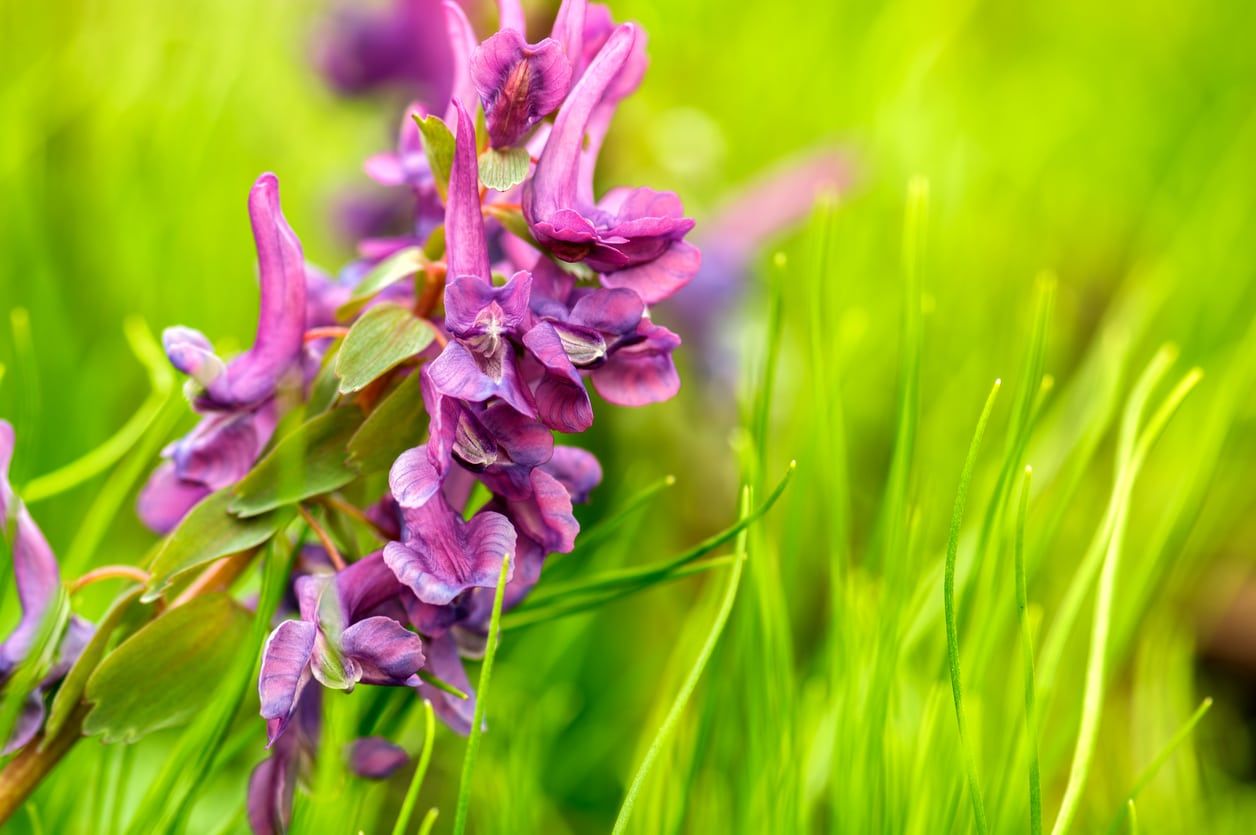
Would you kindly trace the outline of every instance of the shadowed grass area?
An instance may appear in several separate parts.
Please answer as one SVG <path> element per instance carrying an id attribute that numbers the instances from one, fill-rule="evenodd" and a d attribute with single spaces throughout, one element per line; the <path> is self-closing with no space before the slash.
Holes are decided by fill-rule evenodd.
<path id="1" fill-rule="evenodd" d="M 576 553 L 552 562 L 534 598 L 594 581 L 600 606 L 520 629 L 527 607 L 506 616 L 469 792 L 467 832 L 712 832 L 998 832 L 1055 831 L 1247 832 L 1256 804 L 1252 703 L 1256 636 L 1222 615 L 1253 576 L 1255 438 L 1250 393 L 1256 380 L 1256 108 L 1255 7 L 1245 2 L 1000 5 L 974 2 L 626 2 L 612 3 L 618 18 L 638 19 L 650 34 L 651 73 L 618 118 L 641 142 L 610 134 L 606 185 L 646 183 L 677 190 L 699 222 L 764 165 L 821 143 L 843 147 L 858 171 L 852 191 L 823 198 L 805 227 L 766 248 L 737 312 L 719 323 L 740 380 L 706 379 L 682 347 L 682 396 L 666 405 L 600 417 L 589 439 L 610 476 L 580 517 L 589 533 Z M 135 489 L 186 412 L 135 332 L 183 322 L 242 345 L 253 325 L 255 286 L 244 196 L 260 170 L 281 175 L 286 212 L 312 260 L 333 270 L 350 256 L 330 221 L 333 197 L 362 182 L 360 159 L 391 144 L 401 101 L 341 102 L 325 91 L 306 60 L 316 10 L 298 3 L 57 2 L 0 4 L 0 409 L 21 438 L 13 476 L 72 578 L 97 565 L 140 562 L 153 544 L 130 513 Z M 190 832 L 245 832 L 244 789 L 265 737 L 248 673 L 266 630 L 256 631 L 206 713 L 131 746 L 80 744 L 8 825 L 11 832 L 153 832 L 162 820 Z M 361 690 L 346 698 L 329 692 L 321 768 L 297 794 L 297 832 L 388 832 L 406 802 L 413 832 L 439 808 L 433 832 L 454 825 L 465 741 L 439 726 L 416 801 L 405 797 L 430 735 L 421 702 L 406 690 Z M 366 732 L 397 739 L 413 761 L 383 784 L 353 779 L 336 752 Z M 763 519 L 683 568 L 664 561 L 736 521 L 742 485 L 761 503 L 794 458 L 793 482 Z M 971 472 L 964 465 L 978 407 L 994 379 L 1003 380 Z M 98 620 L 116 587 L 98 583 L 73 596 L 74 610 Z M 645 566 L 676 580 L 631 595 Z M 17 620 L 6 568 L 0 626 Z M 968 489 L 961 525 L 951 528 L 961 478 Z M 962 669 L 963 737 L 952 688 Z M 270 606 L 275 577 L 250 586 Z M 654 315 L 687 336 L 671 310 Z"/>

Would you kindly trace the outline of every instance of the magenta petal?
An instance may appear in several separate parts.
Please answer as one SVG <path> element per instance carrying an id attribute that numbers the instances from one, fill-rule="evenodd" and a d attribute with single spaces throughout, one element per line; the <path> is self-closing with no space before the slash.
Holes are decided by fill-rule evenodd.
<path id="1" fill-rule="evenodd" d="M 528 271 L 519 271 L 499 288 L 475 276 L 462 275 L 447 283 L 445 294 L 446 326 L 456 336 L 471 339 L 482 333 L 491 326 L 495 336 L 520 334 L 529 319 L 532 278 Z"/>
<path id="2" fill-rule="evenodd" d="M 680 338 L 667 329 L 644 320 L 639 334 L 644 337 L 641 341 L 621 348 L 613 353 L 606 364 L 592 372 L 593 385 L 607 401 L 624 406 L 641 406 L 664 401 L 675 395 L 679 389 L 680 381 L 672 357 L 672 352 L 680 343 Z"/>
<path id="3" fill-rule="evenodd" d="M 578 76 L 587 62 L 583 60 L 585 20 L 587 4 L 587 0 L 562 0 L 551 31 L 551 38 L 560 44 L 572 67 L 574 76 Z"/>
<path id="4" fill-rule="evenodd" d="M 276 420 L 276 410 L 272 400 L 255 409 L 211 413 L 202 419 L 188 435 L 170 445 L 168 452 L 179 478 L 200 484 L 216 490 L 233 484 L 247 474 L 273 433 Z"/>
<path id="5" fill-rule="evenodd" d="M 58 565 L 50 546 L 24 505 L 13 491 L 9 479 L 9 470 L 15 444 L 14 430 L 7 421 L 0 420 L 0 527 L 0 534 L 8 543 L 22 614 L 17 626 L 0 647 L 0 684 L 4 681 L 17 663 L 25 657 L 38 632 L 45 613 L 53 600 L 60 582 Z"/>
<path id="6" fill-rule="evenodd" d="M 478 165 L 475 143 L 475 128 L 461 101 L 455 98 L 452 105 L 457 115 L 454 154 L 449 185 L 446 218 L 447 270 L 450 277 L 474 276 L 488 283 L 491 279 L 488 253 L 479 193 Z"/>
<path id="7" fill-rule="evenodd" d="M 279 202 L 278 181 L 274 174 L 267 173 L 260 176 L 249 194 L 249 211 L 258 257 L 261 290 L 259 322 L 253 348 L 227 365 L 226 373 L 217 377 L 207 388 L 208 395 L 220 404 L 241 405 L 254 403 L 272 394 L 279 379 L 300 357 L 305 329 L 306 291 L 305 265 L 300 242 L 282 214 Z"/>
<path id="8" fill-rule="evenodd" d="M 425 641 L 425 652 L 428 660 L 427 669 L 437 678 L 468 694 L 468 699 L 461 699 L 425 683 L 418 686 L 421 695 L 432 703 L 435 713 L 454 731 L 463 735 L 468 734 L 474 720 L 475 700 L 474 691 L 466 674 L 452 632 Z"/>
<path id="9" fill-rule="evenodd" d="M 533 489 L 532 497 L 521 502 L 507 502 L 509 515 L 519 532 L 540 544 L 545 552 L 567 553 L 572 550 L 580 526 L 573 515 L 571 497 L 566 489 L 554 476 L 540 468 L 532 471 L 531 477 Z"/>
<path id="10" fill-rule="evenodd" d="M 247 808 L 250 827 L 254 835 L 278 835 L 287 831 L 290 820 L 294 786 L 292 771 L 294 765 L 287 756 L 271 755 L 258 764 L 250 775 L 247 794 Z"/>
<path id="11" fill-rule="evenodd" d="M 481 512 L 465 523 L 442 498 L 429 502 L 419 509 L 406 511 L 406 543 L 389 543 L 384 550 L 384 560 L 402 584 L 411 588 L 422 602 L 443 606 L 469 587 L 496 587 L 503 554 L 514 553 L 515 531 L 507 519 L 499 513 Z"/>
<path id="12" fill-rule="evenodd" d="M 346 629 L 341 637 L 341 649 L 344 655 L 357 663 L 361 672 L 360 681 L 372 684 L 400 684 L 413 675 L 423 666 L 424 658 L 421 639 L 392 618 L 376 616 L 359 621 Z"/>
<path id="13" fill-rule="evenodd" d="M 468 348 L 457 341 L 450 341 L 437 359 L 427 366 L 427 373 L 434 388 L 442 395 L 472 402 L 482 402 L 493 396 L 499 397 L 524 414 L 535 416 L 535 407 L 529 394 L 522 385 L 513 351 L 507 346 L 503 346 L 497 370 L 500 375 L 496 380 L 488 374 Z"/>
<path id="14" fill-rule="evenodd" d="M 137 512 L 143 524 L 155 533 L 164 534 L 172 531 L 193 507 L 212 492 L 209 488 L 197 483 L 181 480 L 176 474 L 173 462 L 165 462 L 157 468 L 141 491 L 137 500 Z"/>
<path id="15" fill-rule="evenodd" d="M 590 115 L 629 57 L 638 29 L 630 23 L 618 27 L 568 96 L 557 116 L 545 149 L 538 162 L 533 178 L 525 188 L 524 210 L 530 224 L 543 220 L 551 220 L 554 214 L 576 203 L 580 152 L 584 134 Z"/>
<path id="16" fill-rule="evenodd" d="M 645 311 L 645 306 L 640 295 L 631 290 L 619 289 L 595 291 L 581 297 L 572 307 L 570 322 L 610 334 L 621 335 L 630 333 L 636 330 Z"/>
<path id="17" fill-rule="evenodd" d="M 555 447 L 550 460 L 541 467 L 553 476 L 566 488 L 573 503 L 583 503 L 587 501 L 592 490 L 601 483 L 603 476 L 602 469 L 596 457 L 586 450 L 576 447 L 560 445 Z"/>
<path id="18" fill-rule="evenodd" d="M 214 352 L 211 344 L 207 338 L 197 330 L 182 326 L 174 326 L 164 330 L 162 336 L 163 347 L 172 365 L 178 370 L 191 377 L 204 388 L 208 388 L 226 371 L 226 365 Z"/>
<path id="19" fill-rule="evenodd" d="M 455 116 L 453 101 L 468 103 L 474 101 L 475 90 L 470 71 L 470 61 L 477 44 L 473 28 L 461 6 L 454 0 L 444 0 L 443 4 L 447 39 L 452 55 L 453 78 L 449 97 L 450 105 L 446 113 L 446 122 L 452 121 Z"/>
<path id="20" fill-rule="evenodd" d="M 528 349 L 547 370 L 537 386 L 534 395 L 538 415 L 544 424 L 559 431 L 577 433 L 586 430 L 593 422 L 592 406 L 580 375 L 567 355 L 563 342 L 554 326 L 548 322 L 542 322 L 525 334 L 523 341 Z"/>
<path id="21" fill-rule="evenodd" d="M 602 281 L 608 287 L 629 289 L 637 293 L 646 304 L 655 304 L 670 297 L 687 284 L 697 273 L 701 264 L 701 255 L 697 248 L 683 241 L 674 241 L 664 253 L 654 260 L 640 265 L 604 274 Z"/>
<path id="22" fill-rule="evenodd" d="M 386 779 L 407 763 L 408 757 L 404 749 L 381 737 L 366 737 L 357 740 L 352 744 L 349 757 L 352 770 L 359 776 L 369 779 L 381 780 Z"/>
<path id="23" fill-rule="evenodd" d="M 283 732 L 292 716 L 301 692 L 310 679 L 310 659 L 313 652 L 317 629 L 313 624 L 303 620 L 288 620 L 280 624 L 270 635 L 264 649 L 258 685 L 262 717 L 268 720 L 268 745 L 273 743 Z"/>
<path id="24" fill-rule="evenodd" d="M 404 508 L 418 508 L 427 502 L 440 488 L 442 479 L 432 462 L 427 445 L 410 449 L 397 458 L 389 472 L 389 487 L 398 505 Z"/>
<path id="25" fill-rule="evenodd" d="M 555 110 L 568 92 L 571 82 L 571 66 L 559 42 L 547 38 L 535 45 L 528 44 L 520 32 L 506 28 L 482 43 L 476 50 L 471 63 L 472 77 L 484 106 L 491 145 L 498 148 L 512 146 L 539 120 Z"/>
<path id="26" fill-rule="evenodd" d="M 523 415 L 504 403 L 493 403 L 479 417 L 482 425 L 514 464 L 530 467 L 536 466 L 550 460 L 554 447 L 552 433 L 534 419 Z"/>

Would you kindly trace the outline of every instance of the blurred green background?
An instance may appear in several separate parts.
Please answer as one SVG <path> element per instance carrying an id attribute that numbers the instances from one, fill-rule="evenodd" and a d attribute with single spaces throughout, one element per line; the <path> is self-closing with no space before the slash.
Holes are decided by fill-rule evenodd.
<path id="1" fill-rule="evenodd" d="M 1027 830 L 1024 711 L 1012 571 L 1012 491 L 998 492 L 998 470 L 1014 458 L 1036 470 L 1026 533 L 1031 627 L 1038 650 L 1061 612 L 1113 490 L 1118 423 L 1136 378 L 1165 342 L 1182 354 L 1149 408 L 1193 365 L 1206 374 L 1150 455 L 1131 496 L 1117 583 L 1103 720 L 1075 829 L 1100 832 L 1203 696 L 1217 702 L 1137 796 L 1137 825 L 1146 832 L 1248 831 L 1256 813 L 1256 610 L 1239 602 L 1253 575 L 1256 333 L 1256 6 L 1246 2 L 769 2 L 612 3 L 649 32 L 652 64 L 643 89 L 622 108 L 603 159 L 602 181 L 676 189 L 699 221 L 758 171 L 798 151 L 836 146 L 853 161 L 856 185 L 783 241 L 783 267 L 764 257 L 741 314 L 718 324 L 738 345 L 748 384 L 738 396 L 681 357 L 685 386 L 676 402 L 635 412 L 603 408 L 589 442 L 601 455 L 608 477 L 584 519 L 601 517 L 643 485 L 672 472 L 679 483 L 615 541 L 588 558 L 587 570 L 655 560 L 719 528 L 735 516 L 739 461 L 752 447 L 770 486 L 793 458 L 799 474 L 767 522 L 755 529 L 738 605 L 699 689 L 644 788 L 629 829 L 642 832 L 966 831 L 973 826 L 945 663 L 941 562 L 964 453 L 990 383 L 1004 380 L 973 484 L 960 552 L 960 638 L 971 739 L 993 831 Z M 137 313 L 155 329 L 182 322 L 245 345 L 255 322 L 255 282 L 244 196 L 259 171 L 279 174 L 285 211 L 312 261 L 334 270 L 352 256 L 331 220 L 335 197 L 364 182 L 360 160 L 391 145 L 401 101 L 337 99 L 309 64 L 311 35 L 327 8 L 310 2 L 0 1 L 0 412 L 18 428 L 17 484 L 99 445 L 132 414 L 148 386 L 123 337 L 122 320 Z M 715 574 L 642 594 L 598 613 L 505 636 L 471 818 L 475 832 L 607 832 L 628 781 L 708 630 L 724 580 Z M 106 831 L 96 813 L 123 814 L 178 732 L 159 734 L 125 755 L 87 741 L 33 798 L 44 832 Z M 1058 678 L 1042 698 L 1041 770 L 1048 827 L 1068 779 L 1092 617 L 1091 576 L 1077 622 L 1062 632 Z M 262 750 L 262 722 L 242 716 L 232 751 L 197 809 L 196 832 L 242 829 L 243 781 Z M 1053 377 L 1023 455 L 1011 451 L 1012 400 L 1040 383 L 1023 375 L 1034 315 L 1036 275 L 1056 275 L 1044 370 Z M 907 184 L 914 175 L 929 178 L 930 207 L 919 297 L 905 291 L 902 245 Z M 53 545 L 64 553 L 99 482 L 31 506 Z M 442 732 L 423 801 L 451 816 L 463 743 Z M 137 562 L 152 542 L 127 511 L 117 519 L 97 562 Z M 904 320 L 923 327 L 918 395 L 902 394 Z M 918 402 L 918 429 L 900 457 L 901 491 L 889 477 L 903 403 Z M 404 779 L 341 805 L 385 818 Z M 736 429 L 756 395 L 770 404 L 766 434 Z M 780 360 L 770 390 L 760 381 L 778 304 Z M 374 818 L 342 814 L 343 831 L 376 831 Z M 11 316 L 19 308 L 29 315 L 30 348 Z M 538 33 L 551 11 L 525 2 Z M 80 610 L 97 616 L 106 598 L 87 595 Z M 417 723 L 402 741 L 417 748 Z"/>

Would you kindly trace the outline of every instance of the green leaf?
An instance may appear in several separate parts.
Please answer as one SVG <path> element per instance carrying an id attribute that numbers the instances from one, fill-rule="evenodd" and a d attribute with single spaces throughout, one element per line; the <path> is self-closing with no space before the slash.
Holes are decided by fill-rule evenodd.
<path id="1" fill-rule="evenodd" d="M 443 121 L 433 114 L 421 119 L 417 114 L 413 117 L 419 128 L 423 147 L 439 193 L 442 200 L 446 198 L 452 164 L 454 149 L 454 137 Z"/>
<path id="2" fill-rule="evenodd" d="M 248 629 L 250 615 L 226 594 L 216 593 L 196 598 L 186 604 L 173 608 L 134 634 L 107 657 L 87 681 L 86 699 L 94 705 L 83 724 L 86 735 L 101 735 L 105 742 L 132 742 L 153 731 L 180 724 L 206 708 L 215 697 L 217 686 L 230 669 Z"/>
<path id="3" fill-rule="evenodd" d="M 116 600 L 98 625 L 91 639 L 71 668 L 57 692 L 51 706 L 43 738 L 49 740 L 55 737 L 81 698 L 89 678 L 105 655 L 111 638 L 139 599 L 143 589 L 135 588 Z"/>
<path id="4" fill-rule="evenodd" d="M 362 413 L 354 406 L 346 406 L 314 416 L 283 438 L 234 489 L 234 497 L 227 506 L 230 512 L 241 517 L 251 517 L 337 489 L 355 479 L 358 472 L 347 463 L 346 446 L 362 422 Z"/>
<path id="5" fill-rule="evenodd" d="M 430 261 L 437 261 L 444 257 L 446 247 L 445 234 L 445 228 L 443 224 L 433 229 L 423 247 L 423 254 Z"/>
<path id="6" fill-rule="evenodd" d="M 499 150 L 490 148 L 479 158 L 479 178 L 486 187 L 501 192 L 505 192 L 522 182 L 526 177 L 530 163 L 530 156 L 526 148 L 518 147 Z"/>
<path id="7" fill-rule="evenodd" d="M 412 376 L 401 381 L 375 408 L 349 442 L 350 463 L 364 475 L 388 469 L 401 453 L 419 444 L 425 435 L 427 424 L 421 389 L 416 378 Z"/>
<path id="8" fill-rule="evenodd" d="M 424 265 L 428 259 L 423 249 L 416 247 L 408 247 L 395 253 L 382 261 L 364 275 L 349 298 L 337 311 L 337 318 L 347 319 L 355 314 L 372 298 L 385 288 L 401 280 L 413 277 Z"/>
<path id="9" fill-rule="evenodd" d="M 381 304 L 370 309 L 352 326 L 338 355 L 335 371 L 341 379 L 340 393 L 347 394 L 359 391 L 387 371 L 426 348 L 436 338 L 433 328 L 412 314 L 406 307 L 395 304 Z"/>
<path id="10" fill-rule="evenodd" d="M 510 233 L 538 249 L 539 245 L 535 240 L 520 209 L 516 207 L 506 207 L 495 204 L 487 204 L 485 208 L 485 213 L 496 220 Z"/>
<path id="11" fill-rule="evenodd" d="M 169 587 L 174 577 L 219 558 L 262 544 L 288 523 L 292 516 L 291 511 L 278 511 L 241 519 L 228 512 L 228 507 L 235 498 L 231 488 L 225 488 L 207 497 L 194 507 L 163 543 L 153 560 L 149 588 L 142 598 L 146 602 L 156 599 Z"/>

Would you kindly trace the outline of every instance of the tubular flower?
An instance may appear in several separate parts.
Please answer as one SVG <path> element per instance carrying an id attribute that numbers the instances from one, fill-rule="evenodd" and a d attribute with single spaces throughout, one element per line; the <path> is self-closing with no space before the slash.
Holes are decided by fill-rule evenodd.
<path id="1" fill-rule="evenodd" d="M 0 689 L 8 684 L 15 670 L 31 653 L 54 603 L 60 586 L 59 568 L 50 546 L 9 482 L 9 468 L 15 445 L 14 430 L 7 421 L 0 420 L 0 522 L 3 526 L 3 535 L 12 556 L 14 577 L 21 609 L 21 616 L 17 625 L 0 646 Z M 4 743 L 2 751 L 6 754 L 27 744 L 42 727 L 45 714 L 44 691 L 66 675 L 94 631 L 89 623 L 74 615 L 61 634 L 53 636 L 55 649 L 53 665 L 33 691 L 27 695 L 11 738 Z"/>
<path id="2" fill-rule="evenodd" d="M 293 376 L 299 388 L 307 317 L 307 274 L 300 243 L 283 216 L 279 204 L 278 179 L 272 174 L 263 174 L 250 191 L 248 206 L 258 257 L 261 290 L 259 323 L 253 347 L 227 364 L 214 353 L 209 340 L 193 328 L 171 327 L 163 333 L 163 344 L 173 365 L 189 376 L 199 389 L 193 404 L 204 417 L 191 433 L 165 448 L 166 462 L 156 471 L 139 497 L 139 516 L 153 530 L 164 533 L 172 529 L 193 506 L 211 492 L 233 484 L 247 473 L 272 435 L 277 419 L 276 393 Z"/>

